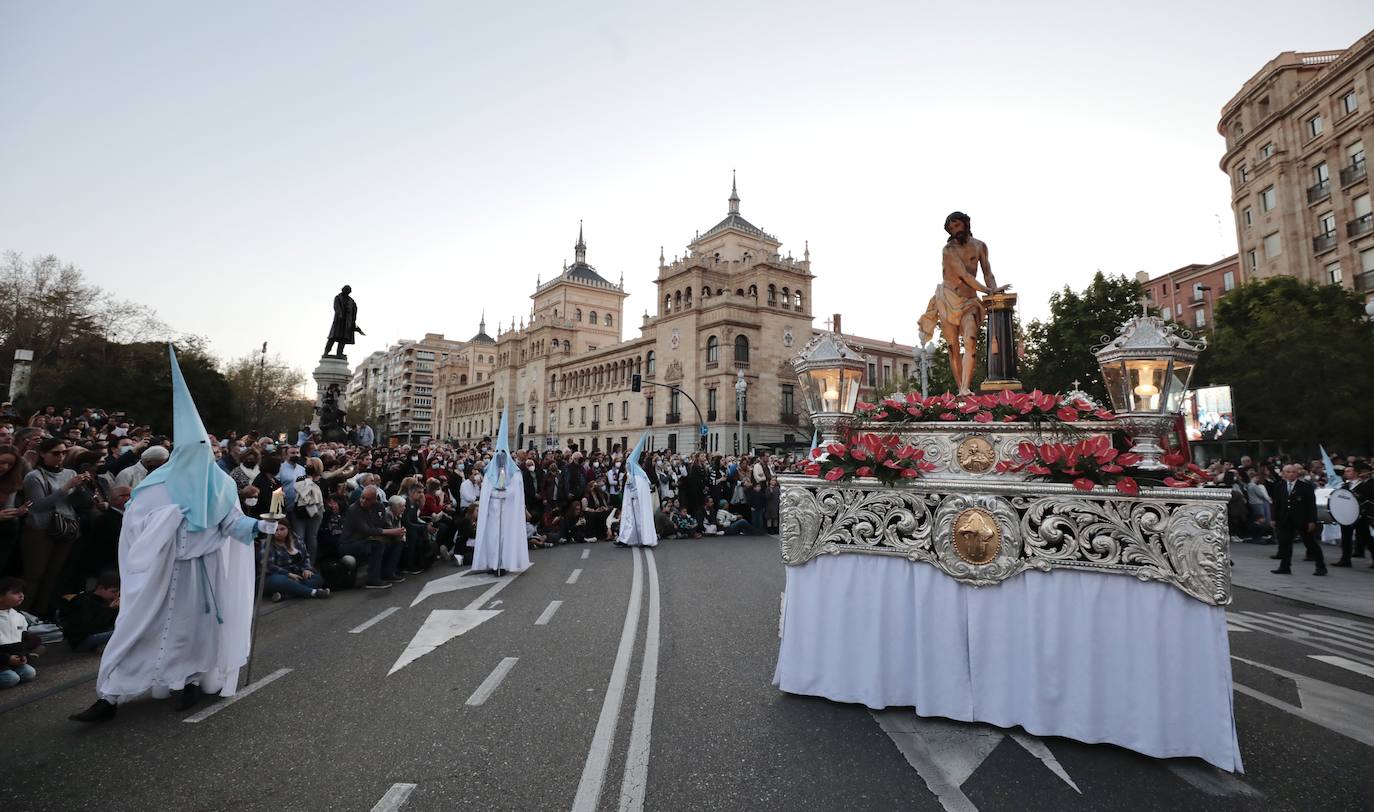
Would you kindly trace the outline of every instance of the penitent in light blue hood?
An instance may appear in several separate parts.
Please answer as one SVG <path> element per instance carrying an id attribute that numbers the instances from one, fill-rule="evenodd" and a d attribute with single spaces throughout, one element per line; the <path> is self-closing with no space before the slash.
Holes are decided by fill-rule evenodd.
<path id="1" fill-rule="evenodd" d="M 237 501 L 237 487 L 235 481 L 216 464 L 207 433 L 180 369 L 174 349 L 169 343 L 173 401 L 174 445 L 170 459 L 143 479 L 135 493 L 153 484 L 164 484 L 174 504 L 179 505 L 191 531 L 201 531 L 218 524 L 233 508 Z"/>

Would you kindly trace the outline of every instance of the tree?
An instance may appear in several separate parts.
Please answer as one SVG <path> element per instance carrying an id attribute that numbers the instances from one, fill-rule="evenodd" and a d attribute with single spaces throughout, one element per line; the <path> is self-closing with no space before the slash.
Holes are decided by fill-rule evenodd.
<path id="1" fill-rule="evenodd" d="M 1033 320 L 1026 331 L 1020 377 L 1028 389 L 1035 388 L 1050 392 L 1063 392 L 1074 388 L 1073 382 L 1078 380 L 1080 389 L 1101 402 L 1107 403 L 1107 395 L 1093 349 L 1116 334 L 1116 328 L 1139 313 L 1142 290 L 1140 283 L 1120 275 L 1107 276 L 1099 270 L 1083 293 L 1076 293 L 1067 286 L 1050 296 L 1050 318 L 1046 321 Z"/>
<path id="2" fill-rule="evenodd" d="M 1202 354 L 1192 384 L 1230 384 L 1241 436 L 1259 439 L 1292 440 L 1311 444 L 1366 443 L 1370 438 L 1370 404 L 1374 402 L 1374 330 L 1364 314 L 1362 296 L 1335 285 L 1320 286 L 1283 276 L 1244 283 L 1217 301 L 1211 344 Z"/>
<path id="3" fill-rule="evenodd" d="M 306 380 L 304 373 L 290 367 L 278 354 L 265 358 L 260 354 L 254 353 L 231 361 L 224 365 L 224 375 L 240 416 L 240 426 L 259 430 L 264 433 L 274 435 L 284 431 L 294 440 L 296 431 L 301 425 L 312 422 L 314 399 L 303 397 L 300 391 Z"/>
<path id="4" fill-rule="evenodd" d="M 87 337 L 44 364 L 36 364 L 31 385 L 30 403 L 79 407 L 96 406 L 128 413 L 132 420 L 170 434 L 172 429 L 172 391 L 167 343 L 147 342 L 118 344 L 93 337 Z M 208 431 L 217 432 L 234 426 L 236 417 L 232 394 L 223 376 L 201 342 L 192 339 L 177 346 L 178 361 Z"/>

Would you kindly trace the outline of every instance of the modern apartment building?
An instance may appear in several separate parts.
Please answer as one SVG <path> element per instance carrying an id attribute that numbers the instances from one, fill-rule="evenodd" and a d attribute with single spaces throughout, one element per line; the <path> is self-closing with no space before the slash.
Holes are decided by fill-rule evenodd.
<path id="1" fill-rule="evenodd" d="M 1159 307 L 1163 316 L 1194 330 L 1205 329 L 1214 323 L 1213 313 L 1216 301 L 1243 282 L 1238 255 L 1232 255 L 1210 264 L 1191 264 L 1159 276 L 1151 277 L 1143 270 L 1137 276 L 1151 305 Z"/>

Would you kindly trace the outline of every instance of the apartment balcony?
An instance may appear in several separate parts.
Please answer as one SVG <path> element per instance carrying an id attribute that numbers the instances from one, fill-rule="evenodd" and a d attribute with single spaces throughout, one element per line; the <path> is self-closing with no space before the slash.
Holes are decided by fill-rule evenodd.
<path id="1" fill-rule="evenodd" d="M 795 413 L 784 413 L 786 412 L 780 414 L 779 418 L 779 422 L 785 425 L 795 426 L 799 424 L 799 416 Z"/>
<path id="2" fill-rule="evenodd" d="M 1363 273 L 1355 277 L 1354 282 L 1356 291 L 1361 292 L 1367 292 L 1374 291 L 1374 271 Z"/>
<path id="3" fill-rule="evenodd" d="M 1367 233 L 1374 229 L 1374 214 L 1366 214 L 1347 223 L 1347 236 L 1350 238 L 1358 237 Z"/>
<path id="4" fill-rule="evenodd" d="M 707 410 L 707 422 L 713 422 L 718 419 L 717 410 Z"/>
<path id="5" fill-rule="evenodd" d="M 1315 236 L 1312 241 L 1314 253 L 1320 254 L 1335 249 L 1337 242 L 1337 235 L 1333 232 Z"/>
<path id="6" fill-rule="evenodd" d="M 1330 196 L 1330 183 L 1328 179 L 1307 188 L 1307 199 L 1310 204 L 1315 203 Z"/>
<path id="7" fill-rule="evenodd" d="M 1341 185 L 1346 186 L 1366 176 L 1366 163 L 1363 159 L 1346 167 L 1342 168 L 1339 175 Z"/>
<path id="8" fill-rule="evenodd" d="M 591 423 L 591 430 L 594 431 L 599 430 L 600 426 L 600 421 L 594 420 Z"/>
<path id="9" fill-rule="evenodd" d="M 665 424 L 679 424 L 681 421 L 681 417 L 680 413 L 670 413 L 665 416 Z"/>

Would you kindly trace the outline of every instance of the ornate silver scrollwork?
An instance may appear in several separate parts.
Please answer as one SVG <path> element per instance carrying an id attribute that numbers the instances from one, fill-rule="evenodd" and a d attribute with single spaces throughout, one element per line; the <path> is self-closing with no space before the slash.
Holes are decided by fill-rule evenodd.
<path id="1" fill-rule="evenodd" d="M 1064 484 L 998 479 L 925 479 L 889 487 L 872 480 L 831 483 L 807 477 L 783 477 L 781 542 L 784 564 L 798 566 L 822 554 L 857 553 L 899 556 L 932 564 L 958 580 L 977 586 L 993 585 L 1027 570 L 1075 569 L 1127 575 L 1166 583 L 1205 603 L 1224 606 L 1231 601 L 1226 502 L 1230 492 L 1218 489 L 1144 488 L 1133 498 L 1103 490 L 1083 494 Z M 998 532 L 997 553 L 985 561 L 990 528 L 990 519 Z M 964 542 L 959 542 L 960 521 L 966 522 Z"/>

